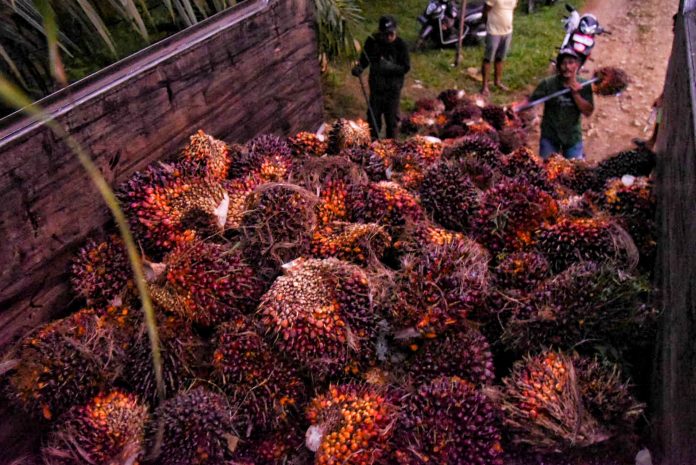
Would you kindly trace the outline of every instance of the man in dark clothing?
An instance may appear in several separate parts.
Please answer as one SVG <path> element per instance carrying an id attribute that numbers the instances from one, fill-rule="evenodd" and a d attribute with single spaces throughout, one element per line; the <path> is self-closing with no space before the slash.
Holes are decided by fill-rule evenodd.
<path id="1" fill-rule="evenodd" d="M 382 126 L 382 117 L 384 117 L 387 138 L 395 138 L 397 125 L 401 90 L 403 86 L 405 74 L 410 70 L 410 59 L 407 44 L 396 34 L 396 20 L 391 16 L 382 16 L 379 21 L 379 31 L 366 39 L 358 64 L 352 69 L 353 76 L 360 76 L 366 67 L 370 66 L 369 81 L 370 95 L 367 119 L 370 125 L 373 138 L 377 138 Z"/>
<path id="2" fill-rule="evenodd" d="M 582 86 L 584 79 L 578 77 L 579 59 L 574 50 L 567 48 L 560 51 L 556 61 L 557 70 L 556 74 L 541 81 L 527 101 L 533 101 L 568 87 L 570 92 L 547 101 L 544 105 L 544 111 L 541 125 L 540 156 L 545 159 L 554 153 L 560 153 L 567 159 L 584 159 L 584 150 L 582 138 L 581 116 L 589 117 L 594 110 L 592 86 Z"/>

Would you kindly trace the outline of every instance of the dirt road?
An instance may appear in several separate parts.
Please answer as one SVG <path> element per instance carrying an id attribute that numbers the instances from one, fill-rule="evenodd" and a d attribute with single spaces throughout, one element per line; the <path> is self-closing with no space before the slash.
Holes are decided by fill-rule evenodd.
<path id="1" fill-rule="evenodd" d="M 596 161 L 631 146 L 631 138 L 649 138 L 653 127 L 643 132 L 653 102 L 662 91 L 673 39 L 672 26 L 672 16 L 677 12 L 679 0 L 589 0 L 583 11 L 595 14 L 606 29 L 610 30 L 613 34 L 599 37 L 591 61 L 586 66 L 590 77 L 596 68 L 603 66 L 614 66 L 624 69 L 633 80 L 629 88 L 618 97 L 595 97 L 595 112 L 591 118 L 584 122 L 585 134 L 585 147 L 588 160 Z"/>

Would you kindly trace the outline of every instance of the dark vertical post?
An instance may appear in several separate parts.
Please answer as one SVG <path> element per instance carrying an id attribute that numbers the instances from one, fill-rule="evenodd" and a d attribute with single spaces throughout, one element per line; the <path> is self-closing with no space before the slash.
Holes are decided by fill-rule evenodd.
<path id="1" fill-rule="evenodd" d="M 461 0 L 460 10 L 459 27 L 458 36 L 457 51 L 454 66 L 458 67 L 461 61 L 462 53 L 462 47 L 464 27 L 464 21 L 466 10 L 467 0 Z"/>

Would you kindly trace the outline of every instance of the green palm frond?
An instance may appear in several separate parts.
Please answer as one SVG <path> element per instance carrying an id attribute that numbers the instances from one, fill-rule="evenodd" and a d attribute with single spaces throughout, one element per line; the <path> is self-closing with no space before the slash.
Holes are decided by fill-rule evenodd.
<path id="1" fill-rule="evenodd" d="M 330 59 L 349 57 L 355 56 L 356 52 L 354 37 L 354 32 L 358 24 L 363 20 L 362 11 L 359 0 L 314 0 L 316 15 L 316 23 L 317 37 L 320 53 L 324 54 Z"/>

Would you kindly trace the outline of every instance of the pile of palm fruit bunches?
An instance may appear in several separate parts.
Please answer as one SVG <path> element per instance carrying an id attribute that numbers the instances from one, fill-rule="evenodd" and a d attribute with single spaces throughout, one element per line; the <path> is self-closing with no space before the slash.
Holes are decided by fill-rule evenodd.
<path id="1" fill-rule="evenodd" d="M 645 392 L 639 389 L 658 315 L 651 303 L 650 271 L 656 254 L 651 152 L 622 152 L 595 166 L 554 156 L 545 163 L 525 145 L 523 123 L 501 106 L 478 105 L 457 91 L 445 91 L 436 99 L 418 102 L 418 109 L 404 120 L 407 139 L 372 141 L 365 122 L 338 120 L 320 134 L 302 132 L 288 139 L 266 134 L 242 144 L 227 144 L 199 130 L 172 163 L 155 163 L 117 187 L 118 196 L 140 247 L 159 332 L 164 384 L 164 398 L 158 396 L 147 329 L 122 240 L 114 231 L 83 246 L 72 263 L 72 285 L 84 304 L 79 311 L 41 327 L 21 341 L 14 350 L 16 365 L 6 376 L 2 393 L 45 430 L 39 459 L 49 465 L 96 464 L 376 464 L 622 464 L 635 455 L 645 423 Z"/>

